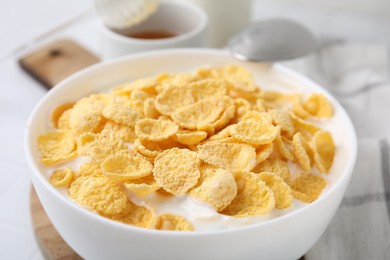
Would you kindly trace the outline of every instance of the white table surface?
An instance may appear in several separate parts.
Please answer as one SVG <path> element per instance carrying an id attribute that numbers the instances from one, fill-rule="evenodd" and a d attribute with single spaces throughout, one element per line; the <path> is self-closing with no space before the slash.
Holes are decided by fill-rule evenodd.
<path id="1" fill-rule="evenodd" d="M 42 259 L 33 234 L 30 215 L 29 198 L 31 184 L 29 176 L 29 168 L 25 159 L 23 146 L 25 125 L 30 113 L 39 100 L 45 95 L 46 90 L 21 70 L 16 61 L 22 54 L 43 43 L 61 37 L 71 37 L 95 52 L 99 53 L 98 20 L 93 11 L 93 1 L 59 0 L 55 1 L 43 0 L 2 0 L 0 4 L 0 115 L 0 167 L 1 171 L 0 190 L 0 259 Z M 376 17 L 344 10 L 324 9 L 286 1 L 256 0 L 253 10 L 253 19 L 260 19 L 278 16 L 289 17 L 306 24 L 321 38 L 332 39 L 340 39 L 357 42 L 383 44 L 390 46 L 390 17 Z M 64 26 L 69 21 L 75 22 Z"/>

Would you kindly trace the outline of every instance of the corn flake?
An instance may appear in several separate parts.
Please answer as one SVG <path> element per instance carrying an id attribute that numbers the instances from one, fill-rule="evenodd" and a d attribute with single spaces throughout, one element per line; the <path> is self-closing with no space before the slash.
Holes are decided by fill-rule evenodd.
<path id="1" fill-rule="evenodd" d="M 294 156 L 289 149 L 283 140 L 280 134 L 275 138 L 274 142 L 275 146 L 280 154 L 283 158 L 289 161 L 294 161 Z"/>
<path id="2" fill-rule="evenodd" d="M 80 177 L 75 180 L 71 185 L 69 189 L 69 194 L 72 199 L 78 203 L 94 210 L 103 215 L 113 215 L 118 214 L 122 212 L 126 206 L 127 201 L 127 197 L 126 193 L 122 187 L 118 184 L 105 177 L 90 177 Z"/>
<path id="3" fill-rule="evenodd" d="M 250 171 L 255 166 L 256 162 L 256 154 L 255 149 L 249 145 L 245 144 L 233 143 L 223 143 L 216 141 L 211 141 L 198 146 L 198 151 L 199 157 L 204 161 L 212 165 L 216 166 L 220 168 L 234 172 L 239 171 Z"/>
<path id="4" fill-rule="evenodd" d="M 287 137 L 291 137 L 294 133 L 294 126 L 292 121 L 290 117 L 288 112 L 284 110 L 280 109 L 273 109 L 267 112 L 272 116 L 273 122 L 273 123 L 281 128 L 281 132 L 282 134 L 286 134 Z"/>
<path id="5" fill-rule="evenodd" d="M 290 187 L 291 187 L 293 196 L 297 199 L 307 203 L 310 203 L 316 200 L 319 196 L 326 185 L 326 181 L 322 178 L 318 176 L 312 174 L 308 174 L 302 173 L 302 174 L 293 180 L 287 182 Z"/>
<path id="6" fill-rule="evenodd" d="M 237 139 L 249 144 L 256 145 L 262 145 L 270 143 L 274 140 L 279 133 L 280 127 L 276 127 L 266 122 L 254 120 L 244 120 L 236 124 L 236 127 L 232 131 L 232 136 Z"/>
<path id="7" fill-rule="evenodd" d="M 237 186 L 234 177 L 232 173 L 226 170 L 220 169 L 211 169 L 209 168 L 201 172 L 203 173 L 201 177 L 202 181 L 200 185 L 191 190 L 190 194 L 194 197 L 204 201 L 208 203 L 214 207 L 218 211 L 222 210 L 228 206 L 237 194 Z"/>
<path id="8" fill-rule="evenodd" d="M 193 225 L 191 223 L 181 216 L 175 215 L 168 213 L 166 213 L 159 216 L 158 217 L 156 223 L 155 229 L 160 230 L 182 231 L 193 231 L 194 229 Z"/>
<path id="9" fill-rule="evenodd" d="M 224 111 L 224 103 L 222 98 L 209 98 L 200 101 L 191 105 L 184 107 L 176 112 L 172 114 L 172 119 L 180 126 L 184 128 L 190 129 L 205 130 L 209 128 L 221 115 Z"/>
<path id="10" fill-rule="evenodd" d="M 309 118 L 310 117 L 310 113 L 304 108 L 301 99 L 301 95 L 297 96 L 293 99 L 291 107 L 291 111 L 297 116 L 303 119 Z"/>
<path id="11" fill-rule="evenodd" d="M 313 152 L 313 158 L 317 168 L 321 173 L 327 173 L 332 166 L 335 152 L 335 145 L 331 134 L 327 131 L 318 131 L 314 136 L 311 145 Z"/>
<path id="12" fill-rule="evenodd" d="M 191 188 L 196 185 L 198 180 L 200 176 L 199 165 L 200 167 L 200 161 L 197 154 L 187 149 L 172 148 L 165 151 L 158 155 L 155 161 L 153 172 L 154 177 L 158 185 L 162 187 L 165 190 L 175 195 L 182 194 L 186 192 Z"/>
<path id="13" fill-rule="evenodd" d="M 117 87 L 112 90 L 113 95 L 121 96 L 130 97 L 131 93 L 136 90 L 140 90 L 145 92 L 149 94 L 154 94 L 157 83 L 156 80 L 152 79 L 141 79 L 133 82 L 129 84 L 123 85 Z"/>
<path id="14" fill-rule="evenodd" d="M 153 228 L 156 220 L 152 212 L 146 208 L 141 206 L 138 206 L 131 202 L 132 201 L 127 201 L 126 205 L 122 212 L 122 213 L 115 215 L 111 217 L 112 219 L 126 224 L 144 228 Z"/>
<path id="15" fill-rule="evenodd" d="M 150 162 L 140 155 L 119 154 L 121 155 L 117 155 L 111 156 L 107 158 L 102 162 L 101 167 L 104 174 L 111 179 L 115 181 L 119 181 L 135 179 L 139 178 L 144 177 L 151 174 L 153 166 Z"/>
<path id="16" fill-rule="evenodd" d="M 313 94 L 308 97 L 308 99 L 304 102 L 303 107 L 313 116 L 323 118 L 329 118 L 333 116 L 333 108 L 331 104 L 324 94 Z"/>
<path id="17" fill-rule="evenodd" d="M 134 127 L 137 121 L 138 121 L 142 119 L 142 115 L 140 114 L 135 110 L 129 106 L 121 103 L 118 103 L 112 102 L 104 108 L 103 112 L 102 112 L 104 117 L 113 121 L 118 124 L 127 125 L 125 126 Z"/>
<path id="18" fill-rule="evenodd" d="M 94 132 L 99 125 L 102 119 L 102 112 L 106 104 L 107 100 L 101 95 L 94 94 L 84 98 L 80 99 L 73 107 L 70 114 L 69 119 L 69 125 L 72 130 L 75 134 L 81 134 L 85 132 Z"/>
<path id="19" fill-rule="evenodd" d="M 38 148 L 40 151 L 42 156 L 41 161 L 47 165 L 51 165 L 66 161 L 72 159 L 77 155 L 76 148 L 76 143 L 73 136 L 71 132 L 64 130 L 49 132 L 38 137 Z"/>
<path id="20" fill-rule="evenodd" d="M 267 186 L 271 188 L 274 194 L 275 198 L 275 208 L 280 209 L 284 209 L 289 207 L 292 205 L 293 199 L 292 193 L 291 189 L 284 180 L 280 177 L 272 173 L 266 172 L 262 172 L 257 176 L 259 176 L 261 180 L 265 182 Z"/>
<path id="21" fill-rule="evenodd" d="M 118 124 L 112 121 L 108 121 L 104 126 L 103 130 L 101 132 L 102 135 L 109 135 L 113 133 L 117 134 L 119 138 L 123 140 L 125 142 L 134 142 L 137 137 L 136 133 L 135 132 L 134 127 L 130 127 L 125 125 Z"/>
<path id="22" fill-rule="evenodd" d="M 103 177 L 104 175 L 104 174 L 99 164 L 97 164 L 93 162 L 89 162 L 80 166 L 80 167 L 76 173 L 75 174 L 76 178 L 81 177 L 93 176 L 96 177 Z"/>
<path id="23" fill-rule="evenodd" d="M 189 145 L 194 145 L 198 144 L 206 138 L 207 138 L 207 132 L 203 131 L 197 131 L 183 130 L 178 131 L 176 134 L 173 138 L 178 142 L 182 144 Z"/>
<path id="24" fill-rule="evenodd" d="M 264 172 L 270 172 L 280 177 L 285 180 L 288 180 L 291 176 L 291 174 L 288 167 L 288 164 L 284 161 L 278 158 L 270 158 L 257 165 L 252 171 L 257 173 Z"/>
<path id="25" fill-rule="evenodd" d="M 299 164 L 304 171 L 309 172 L 311 169 L 311 164 L 309 155 L 307 150 L 308 146 L 302 135 L 298 132 L 293 136 L 293 140 L 292 144 L 294 149 L 293 150 L 295 157 L 297 160 Z"/>
<path id="26" fill-rule="evenodd" d="M 146 118 L 141 120 L 137 122 L 135 126 L 135 130 L 136 134 L 139 138 L 144 139 L 151 141 L 161 141 L 165 140 L 174 135 L 178 132 L 178 126 L 173 122 L 171 120 L 155 119 Z"/>
<path id="27" fill-rule="evenodd" d="M 275 197 L 272 189 L 267 186 L 265 182 L 263 182 L 259 176 L 253 173 L 247 172 L 238 172 L 235 174 L 235 178 L 237 185 L 237 194 L 231 203 L 220 213 L 222 214 L 240 218 L 259 215 L 269 214 L 275 206 Z"/>
<path id="28" fill-rule="evenodd" d="M 156 191 L 161 188 L 156 182 L 154 179 L 153 175 L 148 175 L 148 176 L 141 178 L 128 181 L 124 182 L 123 184 L 126 190 L 139 196 L 146 196 Z"/>
<path id="29" fill-rule="evenodd" d="M 274 147 L 273 143 L 268 143 L 270 144 L 267 144 L 260 146 L 256 148 L 256 155 L 257 153 L 256 160 L 256 164 L 259 164 L 264 161 L 270 156 L 273 151 Z"/>
<path id="30" fill-rule="evenodd" d="M 57 128 L 59 129 L 66 130 L 70 130 L 70 124 L 69 122 L 72 111 L 72 108 L 70 108 L 62 113 L 60 117 L 58 119 L 57 124 Z"/>
<path id="31" fill-rule="evenodd" d="M 70 103 L 65 103 L 58 106 L 53 109 L 50 115 L 50 119 L 52 123 L 52 125 L 56 128 L 58 128 L 59 119 L 63 114 L 74 106 L 74 103 L 72 102 L 68 102 Z"/>
<path id="32" fill-rule="evenodd" d="M 61 169 L 55 170 L 52 174 L 50 178 L 50 182 L 53 186 L 58 187 L 65 187 L 70 185 L 74 178 L 74 173 L 72 169 L 70 168 L 63 168 Z"/>
<path id="33" fill-rule="evenodd" d="M 143 113 L 146 118 L 150 118 L 157 119 L 160 115 L 160 114 L 156 109 L 155 104 L 155 100 L 152 98 L 147 98 L 143 103 Z"/>
<path id="34" fill-rule="evenodd" d="M 155 158 L 159 153 L 163 151 L 163 150 L 158 143 L 145 140 L 144 140 L 137 138 L 134 143 L 134 149 L 139 153 L 149 158 Z"/>
<path id="35" fill-rule="evenodd" d="M 237 90 L 247 92 L 253 92 L 258 89 L 257 88 L 250 72 L 246 69 L 242 67 L 233 65 L 229 65 L 219 70 L 219 72 L 222 76 L 228 83 L 230 87 Z"/>
<path id="36" fill-rule="evenodd" d="M 80 136 L 79 141 L 80 146 L 78 148 L 79 154 L 84 156 L 88 156 L 96 163 L 100 163 L 110 156 L 129 152 L 128 148 L 124 141 L 115 133 L 111 133 L 107 134 L 89 134 Z"/>
<path id="37" fill-rule="evenodd" d="M 320 130 L 320 128 L 311 123 L 300 118 L 291 113 L 290 114 L 291 118 L 294 124 L 295 131 L 300 133 L 306 136 L 311 136 L 315 134 L 316 132 Z"/>
<path id="38" fill-rule="evenodd" d="M 207 79 L 194 82 L 189 84 L 171 85 L 165 88 L 156 98 L 155 105 L 157 110 L 162 114 L 167 115 L 171 115 L 176 111 L 181 109 L 185 107 L 196 103 L 204 99 L 215 97 L 219 97 L 223 96 L 226 92 L 226 87 L 222 80 Z"/>

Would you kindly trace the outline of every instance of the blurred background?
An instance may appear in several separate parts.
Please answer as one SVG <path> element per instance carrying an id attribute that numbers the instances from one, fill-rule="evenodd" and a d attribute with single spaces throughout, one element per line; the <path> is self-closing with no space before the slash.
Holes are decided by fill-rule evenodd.
<path id="1" fill-rule="evenodd" d="M 293 19 L 302 23 L 312 30 L 316 35 L 325 40 L 341 40 L 364 43 L 390 44 L 390 0 L 345 0 L 341 1 L 335 0 L 253 0 L 252 15 L 252 20 L 264 19 L 272 17 L 284 17 Z M 72 0 L 57 0 L 53 1 L 43 0 L 1 0 L 0 5 L 0 19 L 2 23 L 0 27 L 0 33 L 3 37 L 0 43 L 0 58 L 19 48 L 32 44 L 32 40 L 44 40 L 57 33 L 77 35 L 80 41 L 86 44 L 98 52 L 98 38 L 96 15 L 93 10 L 93 0 L 76 1 Z M 78 22 L 71 32 L 63 30 L 72 26 L 77 20 Z M 86 26 L 89 30 L 87 34 L 83 30 Z M 187 0 L 197 2 L 205 2 L 198 0 Z M 83 32 L 78 36 L 76 32 Z M 222 2 L 221 0 L 212 0 Z"/>

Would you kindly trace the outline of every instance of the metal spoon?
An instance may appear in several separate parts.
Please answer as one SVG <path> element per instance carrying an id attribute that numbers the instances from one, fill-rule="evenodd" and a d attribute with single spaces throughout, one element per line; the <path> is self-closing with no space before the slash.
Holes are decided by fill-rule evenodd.
<path id="1" fill-rule="evenodd" d="M 260 21 L 252 24 L 243 30 L 238 34 L 228 41 L 228 47 L 232 54 L 238 59 L 252 61 L 273 62 L 298 58 L 309 54 L 315 51 L 317 47 L 317 41 L 310 31 L 303 26 L 293 21 L 285 19 L 269 19 L 271 20 Z"/>

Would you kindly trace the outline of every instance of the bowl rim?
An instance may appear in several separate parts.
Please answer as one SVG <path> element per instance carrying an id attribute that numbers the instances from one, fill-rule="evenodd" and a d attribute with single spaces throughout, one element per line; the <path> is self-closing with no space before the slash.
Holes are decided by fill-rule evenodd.
<path id="1" fill-rule="evenodd" d="M 31 175 L 35 175 L 41 183 L 51 194 L 74 210 L 86 215 L 101 224 L 112 226 L 114 228 L 122 229 L 145 235 L 149 234 L 154 236 L 185 237 L 231 234 L 242 232 L 285 221 L 304 211 L 312 208 L 319 204 L 333 194 L 343 182 L 349 182 L 351 176 L 356 162 L 357 152 L 357 136 L 352 122 L 347 113 L 338 101 L 325 89 L 305 76 L 282 65 L 278 64 L 272 64 L 276 69 L 318 88 L 330 98 L 332 103 L 336 105 L 345 120 L 345 126 L 349 135 L 351 143 L 349 160 L 343 172 L 333 186 L 331 187 L 315 201 L 285 215 L 260 222 L 232 228 L 212 230 L 204 230 L 192 232 L 180 232 L 161 230 L 147 229 L 121 223 L 104 217 L 80 206 L 64 196 L 53 186 L 49 182 L 40 171 L 32 155 L 32 135 L 29 127 L 34 120 L 41 106 L 56 93 L 57 90 L 62 88 L 78 78 L 83 77 L 96 70 L 133 59 L 140 59 L 155 56 L 197 54 L 209 55 L 225 57 L 231 54 L 226 50 L 203 48 L 178 48 L 174 49 L 157 50 L 128 55 L 99 63 L 86 68 L 74 74 L 60 82 L 53 88 L 37 103 L 32 111 L 25 127 L 24 140 L 24 145 L 25 155 L 29 164 L 32 169 Z"/>

